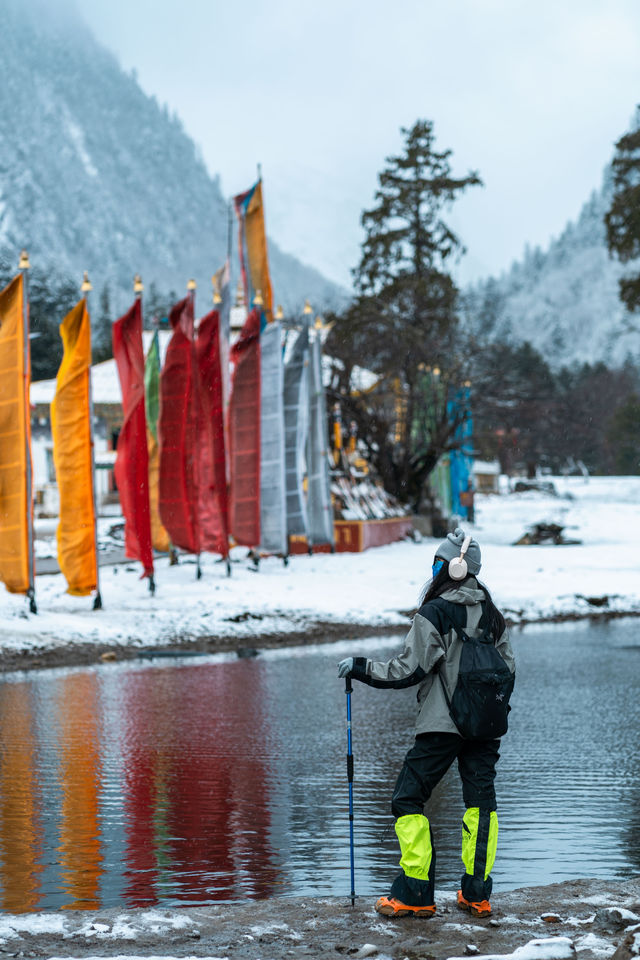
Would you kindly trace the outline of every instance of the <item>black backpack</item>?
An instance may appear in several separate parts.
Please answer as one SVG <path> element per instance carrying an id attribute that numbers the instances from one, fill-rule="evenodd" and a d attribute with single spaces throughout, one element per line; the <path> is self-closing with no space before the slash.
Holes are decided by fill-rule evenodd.
<path id="1" fill-rule="evenodd" d="M 446 615 L 462 643 L 458 679 L 453 694 L 450 698 L 440 666 L 438 673 L 451 718 L 463 738 L 474 740 L 496 739 L 504 735 L 508 728 L 509 699 L 513 690 L 515 677 L 496 648 L 495 644 L 486 627 L 482 637 L 469 638 L 459 622 L 465 615 L 463 606 L 436 598 L 432 603 L 437 604 Z M 480 623 L 482 624 L 485 614 L 484 604 Z"/>

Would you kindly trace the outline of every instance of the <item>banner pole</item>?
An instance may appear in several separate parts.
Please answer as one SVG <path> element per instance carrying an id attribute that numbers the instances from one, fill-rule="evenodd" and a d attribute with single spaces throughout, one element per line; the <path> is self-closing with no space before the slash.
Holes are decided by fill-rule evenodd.
<path id="1" fill-rule="evenodd" d="M 89 421 L 89 426 L 91 461 L 92 497 L 94 520 L 94 542 L 96 573 L 96 593 L 93 605 L 95 611 L 103 608 L 100 589 L 97 526 L 97 508 L 94 427 L 94 414 L 92 389 L 91 356 L 88 371 Z M 89 280 L 88 272 L 84 271 L 81 288 L 90 322 L 89 301 L 89 294 L 93 288 Z"/>
<path id="2" fill-rule="evenodd" d="M 135 300 L 140 301 L 140 308 L 141 316 L 143 319 L 143 308 L 142 299 L 144 287 L 140 274 L 136 272 L 134 279 L 133 288 Z M 153 571 L 149 577 L 149 591 L 152 597 L 154 596 L 156 587 L 154 573 Z M 142 325 L 144 329 L 144 320 L 142 320 Z"/>
<path id="3" fill-rule="evenodd" d="M 33 471 L 31 455 L 30 430 L 30 346 L 29 323 L 29 275 L 30 263 L 27 251 L 22 249 L 19 264 L 19 269 L 23 278 L 23 389 L 25 401 L 26 488 L 27 512 L 28 560 L 28 579 L 29 583 L 27 594 L 30 612 L 34 614 L 38 613 L 35 597 L 34 531 L 33 514 Z"/>

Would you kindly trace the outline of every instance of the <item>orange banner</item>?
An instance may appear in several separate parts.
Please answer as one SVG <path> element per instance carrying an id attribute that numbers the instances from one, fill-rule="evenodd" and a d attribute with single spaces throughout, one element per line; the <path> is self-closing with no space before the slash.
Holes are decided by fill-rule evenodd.
<path id="1" fill-rule="evenodd" d="M 33 585 L 33 560 L 31 536 L 31 517 L 32 505 L 29 501 L 30 478 L 31 474 L 28 347 L 25 364 L 25 337 L 23 308 L 24 280 L 20 273 L 0 294 L 0 579 L 11 593 L 27 593 Z"/>
<path id="2" fill-rule="evenodd" d="M 261 179 L 250 190 L 234 198 L 236 211 L 239 221 L 240 261 L 246 293 L 250 299 L 249 310 L 255 294 L 260 290 L 263 300 L 263 310 L 267 322 L 272 321 L 272 291 L 269 268 L 265 219 Z M 248 268 L 249 277 L 245 276 Z"/>
<path id="3" fill-rule="evenodd" d="M 91 344 L 90 321 L 86 300 L 82 299 L 65 317 L 60 328 L 64 351 L 62 363 L 58 371 L 56 393 L 51 406 L 54 463 L 60 499 L 60 517 L 57 531 L 58 561 L 68 584 L 68 593 L 77 596 L 89 595 L 97 586 L 97 559 L 93 494 L 93 476 L 90 419 L 89 381 L 91 358 Z"/>

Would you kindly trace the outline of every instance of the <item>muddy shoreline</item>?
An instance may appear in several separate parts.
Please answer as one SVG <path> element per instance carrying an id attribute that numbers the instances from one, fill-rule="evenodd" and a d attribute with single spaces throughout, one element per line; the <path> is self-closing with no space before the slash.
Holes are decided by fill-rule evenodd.
<path id="1" fill-rule="evenodd" d="M 86 666 L 105 662 L 124 661 L 157 657 L 188 656 L 235 652 L 239 657 L 256 656 L 262 650 L 332 642 L 366 637 L 403 635 L 408 629 L 415 610 L 398 612 L 399 616 L 406 618 L 403 622 L 379 624 L 327 621 L 313 621 L 291 618 L 294 629 L 290 631 L 269 630 L 267 616 L 256 617 L 241 613 L 233 621 L 238 622 L 260 620 L 264 627 L 260 631 L 218 636 L 214 635 L 197 637 L 182 635 L 148 642 L 114 643 L 99 641 L 75 642 L 18 649 L 0 647 L 0 673 L 62 667 Z M 529 625 L 590 621 L 606 621 L 630 617 L 640 617 L 639 610 L 619 611 L 596 609 L 590 611 L 565 613 L 534 619 L 506 616 L 506 621 L 510 628 L 524 628 Z"/>
<path id="2" fill-rule="evenodd" d="M 528 956 L 559 959 L 628 960 L 638 955 L 635 939 L 640 919 L 640 878 L 621 882 L 584 879 L 493 894 L 493 917 L 478 920 L 456 908 L 454 891 L 437 892 L 437 915 L 430 919 L 406 918 L 394 920 L 380 917 L 373 909 L 374 898 L 358 897 L 353 908 L 347 897 L 318 898 L 310 897 L 282 898 L 179 908 L 67 910 L 40 914 L 0 915 L 0 953 L 14 957 L 59 957 L 146 956 L 227 958 L 236 960 L 282 960 L 296 956 L 336 960 L 341 957 L 406 960 L 438 960 L 465 956 L 508 955 L 532 941 L 544 941 L 528 948 Z"/>

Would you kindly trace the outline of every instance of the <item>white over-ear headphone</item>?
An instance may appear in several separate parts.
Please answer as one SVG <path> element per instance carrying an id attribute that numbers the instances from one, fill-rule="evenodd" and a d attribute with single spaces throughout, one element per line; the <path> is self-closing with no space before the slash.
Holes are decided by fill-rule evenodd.
<path id="1" fill-rule="evenodd" d="M 460 556 L 453 559 L 449 562 L 448 570 L 450 578 L 454 580 L 462 580 L 467 576 L 468 568 L 467 563 L 464 557 L 468 549 L 471 542 L 471 536 L 466 536 L 461 547 Z"/>

